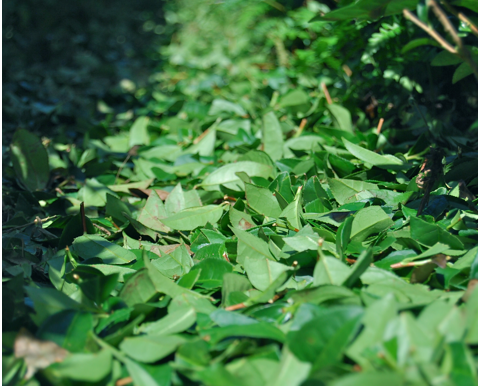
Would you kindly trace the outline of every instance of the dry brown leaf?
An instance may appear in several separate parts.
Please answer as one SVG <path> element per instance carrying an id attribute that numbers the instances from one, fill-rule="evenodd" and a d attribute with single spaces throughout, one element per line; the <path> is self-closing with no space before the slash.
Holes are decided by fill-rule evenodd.
<path id="1" fill-rule="evenodd" d="M 29 331 L 22 327 L 15 339 L 14 350 L 15 357 L 24 359 L 27 369 L 25 379 L 29 379 L 34 375 L 37 370 L 43 369 L 56 362 L 61 362 L 70 353 L 52 341 L 40 340 L 35 338 Z"/>

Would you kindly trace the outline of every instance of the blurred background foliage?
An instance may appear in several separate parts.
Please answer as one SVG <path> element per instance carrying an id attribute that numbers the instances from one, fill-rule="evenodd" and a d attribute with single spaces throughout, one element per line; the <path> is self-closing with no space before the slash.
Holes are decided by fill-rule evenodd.
<path id="1" fill-rule="evenodd" d="M 416 178 L 422 172 L 431 142 L 447 149 L 446 181 L 455 183 L 453 196 L 441 181 L 425 222 L 416 218 L 418 225 L 433 227 L 438 243 L 461 232 L 468 246 L 476 241 L 476 213 L 466 222 L 462 213 L 476 212 L 478 130 L 478 89 L 472 74 L 454 83 L 453 75 L 461 61 L 434 66 L 442 51 L 425 33 L 398 13 L 375 20 L 310 21 L 314 18 L 356 3 L 352 0 L 336 1 L 259 0 L 85 1 L 70 2 L 27 0 L 5 2 L 3 16 L 3 149 L 4 289 L 4 328 L 10 330 L 10 353 L 18 326 L 35 331 L 39 322 L 31 312 L 31 299 L 36 293 L 47 300 L 34 308 L 54 324 L 57 310 L 46 294 L 56 286 L 61 296 L 82 297 L 82 291 L 70 277 L 66 283 L 63 274 L 74 267 L 75 257 L 63 249 L 83 234 L 108 239 L 108 246 L 130 243 L 139 254 L 141 246 L 159 235 L 136 221 L 144 209 L 151 189 L 160 191 L 169 215 L 201 205 L 216 206 L 231 194 L 247 225 L 255 222 L 243 209 L 263 205 L 264 192 L 273 197 L 266 171 L 276 164 L 286 178 L 274 184 L 285 192 L 280 212 L 294 202 L 299 203 L 302 184 L 309 178 L 309 213 L 325 213 L 343 206 L 349 215 L 367 202 L 384 202 L 383 220 L 389 225 L 391 214 L 399 228 L 404 226 L 421 201 Z M 476 375 L 464 344 L 449 347 L 441 373 L 427 360 L 430 384 L 460 383 L 460 374 L 465 368 L 471 385 Z M 230 180 L 206 182 L 236 161 L 250 165 L 254 159 L 262 169 L 249 180 L 257 191 L 257 204 L 242 191 L 224 185 Z M 445 286 L 438 268 L 430 284 L 441 291 L 451 285 L 464 292 L 466 283 L 476 280 L 476 267 L 470 253 L 458 269 L 447 268 Z M 376 181 L 383 185 L 384 199 L 357 195 L 366 189 L 346 189 L 328 194 L 318 180 L 340 182 L 340 178 L 377 188 Z M 204 243 L 200 230 L 192 231 L 190 223 L 173 234 L 169 228 L 160 229 L 169 243 L 188 241 L 194 250 Z M 319 229 L 330 244 L 342 237 L 341 218 L 331 218 Z M 122 308 L 121 337 L 112 338 L 116 346 L 139 323 L 136 314 Z M 352 364 L 343 363 L 344 368 L 307 379 L 308 384 L 322 384 L 350 371 Z M 6 384 L 19 384 L 26 368 L 12 356 Z M 465 25 L 450 16 L 465 44 L 476 54 L 476 39 Z M 441 23 L 429 15 L 422 0 L 414 13 L 445 36 Z M 160 385 L 188 383 L 164 365 L 152 371 L 170 370 Z M 474 1 L 454 0 L 473 21 L 478 20 Z M 397 384 L 396 366 L 378 357 L 377 369 L 394 369 L 384 380 Z M 231 238 L 232 215 L 221 219 L 221 243 Z M 398 211 L 397 189 L 414 198 L 409 209 Z M 402 368 L 408 384 L 424 384 L 425 377 Z M 48 371 L 37 380 L 45 385 L 66 382 Z M 108 383 L 113 384 L 132 373 L 116 366 Z M 110 289 L 98 281 L 97 303 L 108 299 Z M 210 368 L 190 378 L 212 385 Z M 418 254 L 422 249 L 411 235 L 402 243 Z M 392 173 L 384 167 L 384 159 L 407 172 Z M 219 347 L 227 359 L 236 357 L 236 348 Z M 263 140 L 264 127 L 273 126 L 273 142 Z M 247 343 L 238 353 L 250 355 L 259 347 Z M 48 292 L 31 291 L 30 300 L 24 294 L 25 283 Z M 408 354 L 395 345 L 395 336 L 388 341 L 406 362 Z M 461 324 L 442 328 L 452 339 Z M 132 271 L 141 270 L 141 260 L 130 259 Z M 354 256 L 361 254 L 361 240 L 350 248 Z M 415 348 L 404 334 L 403 342 L 414 354 Z M 389 238 L 379 253 L 391 250 Z M 107 313 L 114 309 L 114 302 L 104 304 Z M 86 332 L 93 330 L 93 320 L 88 320 Z M 422 287 L 417 296 L 433 293 Z M 110 285 L 122 287 L 112 275 Z M 270 238 L 263 231 L 253 238 Z M 281 316 L 283 306 L 272 305 Z M 431 274 L 426 272 L 420 282 L 426 282 Z M 85 305 L 91 306 L 93 301 L 84 296 Z M 167 301 L 159 307 L 162 318 Z M 260 209 L 258 225 L 265 220 Z M 317 261 L 314 252 L 309 268 Z M 444 341 L 434 340 L 443 350 Z M 387 159 L 382 152 L 396 155 Z M 106 380 L 102 373 L 95 380 Z"/>
<path id="2" fill-rule="evenodd" d="M 309 22 L 315 15 L 324 14 L 337 7 L 335 1 L 205 0 L 180 0 L 168 2 L 144 0 L 133 2 L 94 1 L 68 2 L 28 0 L 21 2 L 5 2 L 3 14 L 4 138 L 8 142 L 14 128 L 23 127 L 41 134 L 75 136 L 98 124 L 105 114 L 132 112 L 159 116 L 166 110 L 159 107 L 165 100 L 163 94 L 187 96 L 199 103 L 208 103 L 218 94 L 230 100 L 243 99 L 244 105 L 256 99 L 265 105 L 274 92 L 283 93 L 293 87 L 320 94 L 322 81 L 328 86 L 332 98 L 350 110 L 357 128 L 364 130 L 376 124 L 381 116 L 386 119 L 384 128 L 396 130 L 397 144 L 411 134 L 415 137 L 425 130 L 417 107 L 427 116 L 437 136 L 446 132 L 448 146 L 464 145 L 462 140 L 452 138 L 476 127 L 477 89 L 474 82 L 465 81 L 452 84 L 449 67 L 431 67 L 431 61 L 441 49 L 430 45 L 403 51 L 408 42 L 427 35 L 399 14 L 372 21 Z M 460 26 L 466 44 L 474 45 L 476 37 L 466 33 L 466 27 Z M 421 2 L 418 8 L 419 17 L 429 20 Z M 319 110 L 316 115 L 319 120 L 327 119 Z M 353 2 L 341 1 L 341 7 Z M 412 95 L 417 103 L 409 103 Z"/>

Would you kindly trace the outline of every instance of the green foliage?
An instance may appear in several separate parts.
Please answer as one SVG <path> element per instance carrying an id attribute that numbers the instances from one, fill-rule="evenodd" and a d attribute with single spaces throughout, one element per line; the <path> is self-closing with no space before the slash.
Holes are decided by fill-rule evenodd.
<path id="1" fill-rule="evenodd" d="M 54 127 L 61 135 L 44 139 L 23 128 L 14 133 L 4 168 L 3 319 L 3 383 L 59 385 L 472 385 L 477 383 L 478 339 L 478 237 L 476 125 L 476 85 L 464 81 L 451 85 L 458 76 L 445 72 L 446 66 L 463 66 L 463 60 L 443 53 L 400 15 L 404 6 L 415 8 L 424 19 L 423 5 L 416 1 L 358 1 L 339 8 L 312 1 L 295 9 L 286 2 L 180 0 L 165 5 L 166 27 L 146 17 L 144 29 L 167 31 L 172 43 L 158 48 L 163 62 L 140 87 L 126 78 L 115 102 L 99 105 L 100 121 L 85 123 L 84 132 L 70 137 L 67 127 Z M 476 11 L 472 2 L 454 2 L 468 12 Z M 462 37 L 473 53 L 470 33 L 462 30 Z M 386 120 L 379 130 L 376 126 L 379 117 Z"/>

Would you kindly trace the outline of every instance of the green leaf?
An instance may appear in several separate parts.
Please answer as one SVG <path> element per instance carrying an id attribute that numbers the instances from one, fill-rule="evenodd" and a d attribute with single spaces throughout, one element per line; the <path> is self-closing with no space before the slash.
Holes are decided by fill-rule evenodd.
<path id="1" fill-rule="evenodd" d="M 179 247 L 172 251 L 168 254 L 162 253 L 160 257 L 151 261 L 151 264 L 159 270 L 163 274 L 171 278 L 175 276 L 181 276 L 189 272 L 191 268 L 194 264 L 192 259 L 189 254 L 189 253 L 184 245 L 180 245 Z"/>
<path id="2" fill-rule="evenodd" d="M 153 282 L 150 277 L 147 269 L 138 270 L 138 271 L 130 277 L 128 279 L 125 283 L 119 295 L 124 301 L 128 306 L 133 306 L 140 303 L 145 303 L 152 299 L 156 294 L 158 292 Z M 169 280 L 166 276 L 165 279 Z"/>
<path id="3" fill-rule="evenodd" d="M 245 191 L 248 205 L 258 213 L 269 217 L 278 218 L 281 213 L 281 209 L 277 200 L 269 189 L 261 187 L 256 186 L 251 184 L 245 183 Z"/>
<path id="4" fill-rule="evenodd" d="M 221 260 L 224 259 L 224 254 L 227 253 L 226 246 L 225 248 L 225 243 L 212 243 L 199 248 L 195 255 L 195 259 L 200 261 L 205 259 L 212 258 Z"/>
<path id="5" fill-rule="evenodd" d="M 265 290 L 277 278 L 284 272 L 290 270 L 290 267 L 261 256 L 246 256 L 244 260 L 244 268 L 250 281 L 254 287 L 260 290 Z"/>
<path id="6" fill-rule="evenodd" d="M 387 155 L 383 156 L 371 151 L 370 151 L 352 143 L 343 137 L 342 140 L 347 150 L 356 157 L 364 162 L 368 163 L 374 166 L 385 169 L 396 170 L 408 170 L 411 166 L 403 163 L 403 161 L 391 155 Z"/>
<path id="7" fill-rule="evenodd" d="M 352 224 L 351 239 L 361 242 L 365 240 L 369 236 L 373 234 L 379 233 L 389 228 L 393 223 L 389 216 L 378 206 L 370 206 L 359 211 L 355 216 Z"/>
<path id="8" fill-rule="evenodd" d="M 227 164 L 214 171 L 204 179 L 201 185 L 206 191 L 220 190 L 220 184 L 232 190 L 244 190 L 244 183 L 236 174 L 236 172 L 248 171 L 247 172 L 249 176 L 256 176 L 264 178 L 270 177 L 273 173 L 273 169 L 271 166 L 251 161 L 240 161 L 235 163 Z"/>
<path id="9" fill-rule="evenodd" d="M 361 364 L 368 364 L 368 361 L 364 358 L 365 349 L 381 342 L 385 331 L 389 322 L 396 317 L 398 310 L 398 306 L 394 296 L 392 293 L 388 293 L 382 298 L 373 303 L 366 308 L 362 322 L 364 324 L 364 328 L 358 337 L 348 348 L 346 352 L 348 356 Z"/>
<path id="10" fill-rule="evenodd" d="M 221 326 L 240 325 L 244 325 L 253 324 L 257 323 L 257 320 L 247 316 L 234 312 L 228 311 L 221 309 L 217 309 L 215 312 L 211 313 L 210 317 L 217 325 Z"/>
<path id="11" fill-rule="evenodd" d="M 394 371 L 386 371 L 370 371 L 355 373 L 348 374 L 337 379 L 332 382 L 331 385 L 336 386 L 389 386 L 404 385 L 404 375 L 398 372 Z"/>
<path id="12" fill-rule="evenodd" d="M 111 351 L 107 349 L 103 349 L 96 353 L 78 353 L 67 356 L 62 362 L 54 364 L 51 368 L 63 378 L 69 378 L 78 381 L 83 381 L 95 384 L 100 382 L 111 372 L 112 366 L 112 355 Z"/>
<path id="13" fill-rule="evenodd" d="M 448 344 L 447 353 L 452 363 L 452 368 L 449 376 L 455 385 L 477 385 L 477 373 L 472 354 L 470 352 L 463 342 L 453 342 Z"/>
<path id="14" fill-rule="evenodd" d="M 81 190 L 83 199 L 86 207 L 94 206 L 95 207 L 102 207 L 106 205 L 107 199 L 107 194 L 112 196 L 117 197 L 117 195 L 105 185 L 100 183 L 97 179 L 94 178 L 90 179 L 86 179 L 85 185 Z"/>
<path id="15" fill-rule="evenodd" d="M 353 133 L 353 128 L 351 115 L 349 111 L 345 108 L 339 105 L 335 104 L 327 104 L 326 107 L 332 116 L 334 120 L 336 126 L 341 129 L 350 133 Z"/>
<path id="16" fill-rule="evenodd" d="M 306 362 L 301 361 L 291 352 L 286 345 L 282 349 L 279 371 L 268 383 L 269 385 L 284 386 L 299 386 L 305 381 L 311 369 L 311 364 Z"/>
<path id="17" fill-rule="evenodd" d="M 229 263 L 225 261 L 212 258 L 206 258 L 196 265 L 195 264 L 194 270 L 200 270 L 200 274 L 197 283 L 200 286 L 206 288 L 218 288 L 222 286 L 223 280 L 224 275 L 233 271 L 233 266 Z"/>
<path id="18" fill-rule="evenodd" d="M 474 73 L 473 72 L 473 71 L 469 64 L 465 62 L 460 65 L 455 71 L 453 75 L 452 82 L 454 84 L 466 77 Z"/>
<path id="19" fill-rule="evenodd" d="M 139 332 L 149 333 L 164 336 L 182 332 L 192 326 L 196 321 L 196 313 L 195 309 L 187 305 L 169 313 L 164 317 L 154 322 L 146 323 L 139 327 Z"/>
<path id="20" fill-rule="evenodd" d="M 289 237 L 284 237 L 283 240 L 286 244 L 295 250 L 301 252 L 307 250 L 318 250 L 319 235 L 313 231 L 310 225 L 306 225 L 305 227 L 293 236 Z"/>
<path id="21" fill-rule="evenodd" d="M 339 227 L 337 231 L 336 242 L 337 254 L 338 252 L 343 262 L 345 259 L 344 254 L 350 241 L 351 232 L 352 230 L 353 216 L 348 216 L 345 220 Z"/>
<path id="22" fill-rule="evenodd" d="M 237 228 L 231 227 L 232 230 L 238 239 L 237 262 L 243 264 L 247 258 L 265 258 L 269 260 L 275 260 L 270 252 L 268 244 L 261 239 L 256 237 L 249 233 L 245 231 L 241 230 Z"/>
<path id="23" fill-rule="evenodd" d="M 225 368 L 221 363 L 214 363 L 205 368 L 198 371 L 198 375 L 201 379 L 205 385 L 214 386 L 228 386 L 237 385 L 237 378 L 235 377 L 228 371 Z"/>
<path id="24" fill-rule="evenodd" d="M 233 292 L 238 292 L 236 293 L 243 292 L 249 290 L 252 286 L 249 280 L 245 276 L 234 273 L 227 273 L 223 275 L 223 285 L 221 291 L 222 298 L 223 302 L 226 306 L 230 306 L 229 297 Z M 245 299 L 248 297 L 244 295 Z"/>
<path id="25" fill-rule="evenodd" d="M 83 309 L 81 305 L 63 293 L 62 293 L 55 289 L 49 288 L 42 288 L 26 287 L 26 292 L 33 302 L 35 313 L 32 317 L 33 321 L 38 325 L 42 323 L 48 317 L 64 310 L 72 309 L 76 310 Z"/>
<path id="26" fill-rule="evenodd" d="M 66 277 L 70 282 L 77 283 L 80 288 L 87 297 L 96 303 L 100 304 L 107 299 L 112 291 L 116 287 L 118 280 L 118 273 L 113 273 L 105 276 L 102 272 L 95 268 L 87 265 L 80 265 L 71 272 L 66 275 Z"/>
<path id="27" fill-rule="evenodd" d="M 116 197 L 108 193 L 106 195 L 106 214 L 112 216 L 117 223 L 119 220 L 119 224 L 128 222 L 128 220 L 123 213 L 125 213 L 131 217 L 131 212 L 127 204 Z"/>
<path id="28" fill-rule="evenodd" d="M 216 115 L 222 113 L 231 113 L 240 116 L 244 116 L 248 113 L 239 105 L 219 98 L 213 100 L 212 105 L 209 111 L 208 115 Z"/>
<path id="29" fill-rule="evenodd" d="M 175 214 L 183 209 L 187 208 L 186 203 L 186 199 L 180 183 L 178 183 L 170 193 L 167 198 L 165 202 L 165 207 L 166 213 L 170 216 Z"/>
<path id="30" fill-rule="evenodd" d="M 295 302 L 299 303 L 303 303 L 320 304 L 328 301 L 335 300 L 344 300 L 348 299 L 359 304 L 361 304 L 360 300 L 355 294 L 352 290 L 346 288 L 341 286 L 331 285 L 322 285 L 318 287 L 314 287 L 295 292 L 291 295 L 291 299 Z"/>
<path id="31" fill-rule="evenodd" d="M 357 2 L 337 9 L 328 13 L 323 16 L 318 16 L 310 21 L 324 21 L 322 20 L 335 21 L 346 20 L 358 18 L 359 19 L 374 20 L 386 16 L 402 13 L 403 9 L 406 8 L 412 10 L 416 8 L 418 0 L 358 0 Z"/>
<path id="32" fill-rule="evenodd" d="M 446 251 L 450 248 L 449 246 L 439 242 L 437 242 L 431 247 L 427 250 L 420 254 L 412 257 L 407 257 L 401 262 L 405 263 L 417 260 L 435 256 L 442 253 Z"/>
<path id="33" fill-rule="evenodd" d="M 63 248 L 72 244 L 75 238 L 83 235 L 84 232 L 83 227 L 83 220 L 81 212 L 79 212 L 71 218 L 63 229 L 58 245 L 59 248 Z M 85 216 L 86 229 L 88 234 L 94 234 L 96 231 L 90 219 Z"/>
<path id="34" fill-rule="evenodd" d="M 10 148 L 10 155 L 15 173 L 21 184 L 30 191 L 43 190 L 46 186 L 49 179 L 50 171 L 47 151 L 38 137 L 24 129 L 18 129 L 14 134 Z"/>
<path id="35" fill-rule="evenodd" d="M 152 363 L 162 359 L 176 350 L 179 346 L 187 341 L 186 339 L 180 336 L 159 334 L 155 332 L 154 334 L 150 334 L 133 337 L 128 337 L 124 339 L 120 345 L 120 349 L 130 357 L 138 361 L 148 363 Z"/>
<path id="36" fill-rule="evenodd" d="M 357 331 L 363 312 L 362 307 L 352 306 L 341 306 L 322 310 L 318 316 L 314 317 L 296 330 L 290 330 L 287 334 L 287 344 L 291 351 L 300 361 L 312 363 L 314 368 L 321 368 L 335 363 L 340 360 L 347 345 Z"/>
<path id="37" fill-rule="evenodd" d="M 430 38 L 418 38 L 409 42 L 404 46 L 402 47 L 401 54 L 404 54 L 411 50 L 424 45 L 430 45 L 434 46 L 439 47 L 441 46 L 434 40 Z"/>
<path id="38" fill-rule="evenodd" d="M 161 220 L 163 224 L 172 229 L 181 230 L 193 230 L 198 227 L 204 227 L 207 223 L 214 224 L 218 222 L 222 215 L 224 207 L 217 205 L 208 205 L 201 207 L 193 207 L 184 209 L 169 217 Z"/>
<path id="39" fill-rule="evenodd" d="M 139 386 L 157 386 L 158 384 L 156 380 L 152 376 L 141 364 L 127 358 L 123 360 L 126 366 L 128 373 L 133 380 L 134 385 Z"/>
<path id="40" fill-rule="evenodd" d="M 437 225 L 429 223 L 421 219 L 412 216 L 410 219 L 410 225 L 411 237 L 419 243 L 430 247 L 434 245 L 438 242 L 449 245 L 451 249 L 460 250 L 464 249 L 463 243 L 455 236 L 451 234 Z"/>
<path id="41" fill-rule="evenodd" d="M 136 119 L 132 126 L 130 130 L 129 137 L 130 137 L 129 142 L 129 147 L 131 148 L 136 145 L 150 145 L 150 139 L 149 134 L 147 129 L 149 122 L 149 117 L 143 116 Z"/>
<path id="42" fill-rule="evenodd" d="M 264 146 L 264 151 L 270 156 L 272 160 L 277 160 L 281 158 L 283 154 L 283 136 L 281 126 L 277 118 L 273 112 L 268 112 L 263 118 L 263 128 L 262 139 Z"/>
<path id="43" fill-rule="evenodd" d="M 86 234 L 75 239 L 73 243 L 72 248 L 79 256 L 85 259 L 94 258 L 100 258 L 106 264 L 123 264 L 128 263 L 136 259 L 136 257 L 133 252 L 127 250 L 120 246 L 110 242 L 103 238 L 97 235 Z"/>
<path id="44" fill-rule="evenodd" d="M 296 196 L 292 202 L 288 204 L 286 208 L 283 209 L 279 216 L 281 218 L 286 218 L 287 221 L 294 229 L 298 230 L 302 229 L 301 214 L 302 216 L 301 193 L 301 189 L 299 189 Z"/>
<path id="45" fill-rule="evenodd" d="M 355 201 L 354 198 L 357 193 L 367 190 L 372 189 L 378 189 L 378 186 L 374 184 L 356 180 L 342 179 L 332 179 L 334 178 L 328 180 L 330 188 L 335 198 L 339 204 L 343 204 L 350 201 Z"/>
<path id="46" fill-rule="evenodd" d="M 71 352 L 82 352 L 84 349 L 93 330 L 93 317 L 91 313 L 87 313 L 74 310 L 64 310 L 48 317 L 42 324 L 36 334 L 39 339 L 52 341 Z"/>
<path id="47" fill-rule="evenodd" d="M 116 274 L 118 275 L 117 280 L 119 282 L 124 282 L 124 277 L 129 274 L 133 274 L 137 271 L 126 267 L 112 265 L 100 264 L 93 264 L 91 265 L 87 265 L 94 268 L 98 270 L 104 274 L 105 275 Z M 78 265 L 79 268 L 83 265 Z"/>
<path id="48" fill-rule="evenodd" d="M 457 55 L 445 50 L 443 50 L 434 57 L 431 63 L 432 66 L 444 66 L 455 65 L 463 62 L 463 60 Z"/>
<path id="49" fill-rule="evenodd" d="M 465 7 L 477 13 L 478 13 L 478 6 L 474 0 L 456 0 L 451 3 L 451 4 L 457 6 Z"/>
<path id="50" fill-rule="evenodd" d="M 283 332 L 272 324 L 264 322 L 258 322 L 254 324 L 240 325 L 231 325 L 223 327 L 201 330 L 199 334 L 203 337 L 208 336 L 210 339 L 210 343 L 214 344 L 228 337 L 241 337 L 258 338 L 269 339 L 281 342 L 285 342 L 285 336 Z"/>
<path id="51" fill-rule="evenodd" d="M 352 267 L 350 273 L 346 279 L 343 283 L 344 286 L 351 288 L 365 271 L 369 268 L 373 261 L 373 252 L 370 247 L 362 252 L 357 260 Z"/>
<path id="52" fill-rule="evenodd" d="M 314 286 L 327 284 L 340 285 L 346 280 L 350 273 L 349 267 L 338 259 L 334 257 L 328 256 L 322 256 L 318 261 L 315 266 L 313 275 L 314 279 Z"/>
<path id="53" fill-rule="evenodd" d="M 216 122 L 213 126 L 207 129 L 207 133 L 203 133 L 204 137 L 201 138 L 200 141 L 196 142 L 183 153 L 187 154 L 198 154 L 201 156 L 213 156 L 215 147 L 216 137 L 216 129 L 217 125 Z"/>

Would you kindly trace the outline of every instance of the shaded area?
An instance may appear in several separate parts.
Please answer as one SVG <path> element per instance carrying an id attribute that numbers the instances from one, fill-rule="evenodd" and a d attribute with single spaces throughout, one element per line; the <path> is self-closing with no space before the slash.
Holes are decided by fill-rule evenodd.
<path id="1" fill-rule="evenodd" d="M 127 79 L 138 85 L 145 84 L 150 72 L 160 64 L 158 49 L 167 39 L 163 16 L 164 10 L 161 1 L 144 0 L 134 1 L 106 1 L 98 2 L 93 0 L 66 2 L 51 0 L 28 0 L 20 2 L 8 1 L 3 4 L 3 125 L 3 141 L 8 144 L 15 129 L 21 127 L 49 136 L 60 133 L 58 129 L 62 127 L 69 136 L 75 136 L 74 132 L 85 132 L 98 116 L 97 101 L 103 101 L 108 105 L 126 108 L 132 107 L 135 99 L 121 93 L 120 80 Z M 133 84 L 123 82 L 123 87 L 131 88 Z M 104 105 L 101 109 L 105 113 L 109 109 Z"/>

